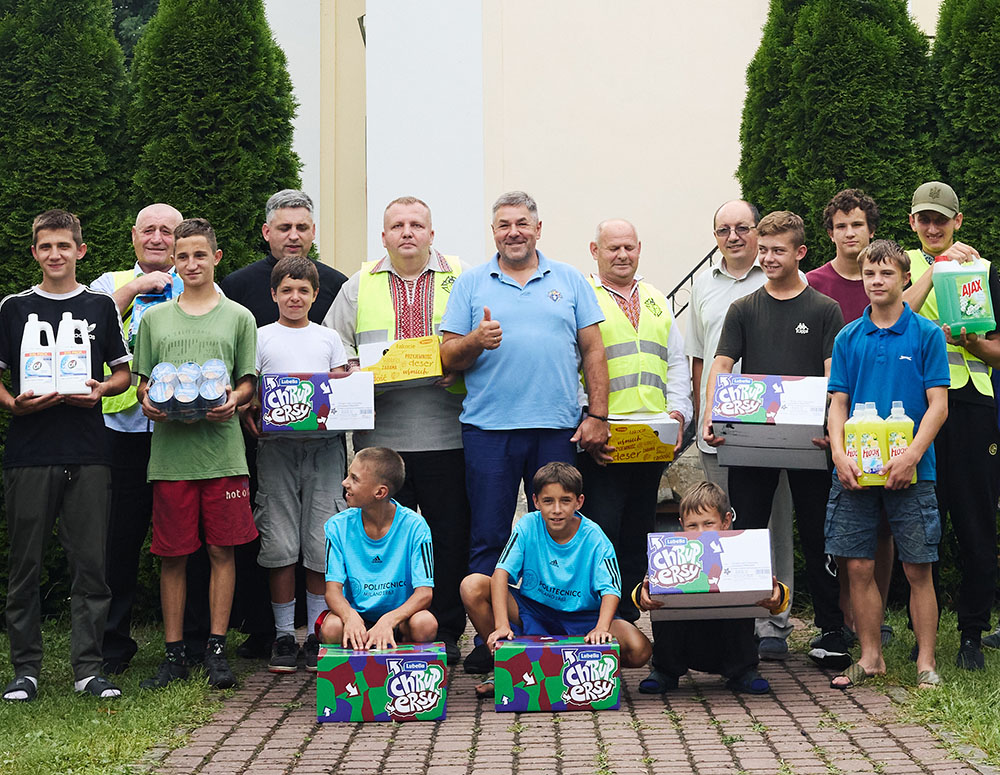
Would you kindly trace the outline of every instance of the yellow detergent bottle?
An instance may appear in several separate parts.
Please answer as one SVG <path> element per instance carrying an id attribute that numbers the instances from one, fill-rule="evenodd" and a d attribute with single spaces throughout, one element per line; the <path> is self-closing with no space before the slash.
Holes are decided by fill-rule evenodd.
<path id="1" fill-rule="evenodd" d="M 844 439 L 845 451 L 848 457 L 857 464 L 858 458 L 858 440 L 857 427 L 864 413 L 864 405 L 858 402 L 854 406 L 853 415 L 844 422 Z"/>
<path id="2" fill-rule="evenodd" d="M 903 403 L 899 401 L 893 401 L 890 415 L 885 422 L 887 441 L 888 460 L 891 460 L 906 451 L 913 440 L 914 421 L 905 414 Z M 917 479 L 915 469 L 911 483 L 915 483 Z"/>
<path id="3" fill-rule="evenodd" d="M 858 479 L 858 483 L 863 486 L 881 486 L 885 484 L 887 478 L 881 473 L 884 462 L 887 458 L 887 448 L 886 423 L 877 413 L 875 402 L 866 402 L 864 413 L 857 426 L 859 467 L 862 472 Z"/>

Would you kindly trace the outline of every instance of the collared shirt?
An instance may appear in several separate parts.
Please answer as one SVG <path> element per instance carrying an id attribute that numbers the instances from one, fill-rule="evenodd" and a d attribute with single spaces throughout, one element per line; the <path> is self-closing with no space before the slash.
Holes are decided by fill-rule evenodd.
<path id="1" fill-rule="evenodd" d="M 370 275 L 386 271 L 389 275 L 389 284 L 396 321 L 395 339 L 415 338 L 433 335 L 434 273 L 452 271 L 447 259 L 432 248 L 426 267 L 417 278 L 403 278 L 394 268 L 389 257 L 385 255 L 370 271 Z"/>
<path id="2" fill-rule="evenodd" d="M 548 259 L 538 251 L 538 268 L 523 286 L 501 270 L 497 253 L 489 262 L 462 273 L 453 287 L 440 330 L 465 336 L 478 326 L 486 306 L 503 330 L 500 347 L 482 352 L 465 374 L 467 393 L 460 420 L 484 430 L 507 430 L 523 428 L 575 428 L 581 419 L 578 399 L 580 356 L 578 345 L 578 331 L 605 320 L 592 288 L 582 273 L 570 265 Z"/>
<path id="3" fill-rule="evenodd" d="M 844 327 L 835 340 L 828 386 L 829 392 L 847 393 L 849 406 L 874 400 L 880 417 L 889 417 L 892 401 L 902 401 L 905 412 L 914 422 L 915 434 L 928 407 L 926 389 L 933 387 L 949 387 L 950 379 L 943 332 L 934 324 L 911 310 L 905 302 L 904 309 L 898 320 L 891 327 L 881 328 L 872 322 L 870 307 L 856 320 Z M 933 443 L 924 454 L 917 466 L 917 480 L 935 481 L 935 455 Z"/>

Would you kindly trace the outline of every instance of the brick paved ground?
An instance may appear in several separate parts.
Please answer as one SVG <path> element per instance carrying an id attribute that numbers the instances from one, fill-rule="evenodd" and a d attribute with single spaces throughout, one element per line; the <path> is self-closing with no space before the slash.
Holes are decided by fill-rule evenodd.
<path id="1" fill-rule="evenodd" d="M 771 682 L 773 694 L 761 697 L 732 694 L 715 675 L 689 674 L 676 692 L 652 697 L 638 694 L 636 687 L 646 670 L 626 670 L 620 712 L 495 714 L 491 703 L 478 703 L 474 696 L 475 678 L 455 669 L 450 675 L 447 720 L 439 723 L 375 724 L 316 724 L 315 679 L 304 671 L 280 677 L 261 671 L 248 676 L 211 723 L 192 732 L 187 747 L 151 753 L 150 764 L 155 773 L 214 775 L 318 775 L 322 773 L 408 775 L 474 775 L 498 773 L 561 775 L 654 775 L 658 773 L 824 775 L 834 773 L 935 774 L 992 773 L 993 769 L 952 758 L 940 738 L 924 727 L 899 722 L 893 700 L 875 689 L 863 687 L 848 693 L 829 688 L 829 676 L 815 668 L 805 656 L 795 655 L 785 663 L 763 663 L 762 672 Z"/>

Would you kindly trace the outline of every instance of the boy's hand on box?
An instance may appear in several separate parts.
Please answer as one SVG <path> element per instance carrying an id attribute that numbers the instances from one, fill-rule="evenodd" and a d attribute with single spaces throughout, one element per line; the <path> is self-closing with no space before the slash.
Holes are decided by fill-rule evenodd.
<path id="1" fill-rule="evenodd" d="M 771 596 L 757 601 L 756 605 L 772 611 L 780 606 L 782 602 L 782 595 L 781 588 L 776 578 L 772 575 L 772 582 L 773 586 Z"/>
<path id="2" fill-rule="evenodd" d="M 228 420 L 234 416 L 237 405 L 237 397 L 231 386 L 226 385 L 226 402 L 221 405 L 206 412 L 205 419 L 214 422 L 223 422 Z"/>
<path id="3" fill-rule="evenodd" d="M 891 459 L 883 468 L 882 473 L 888 477 L 884 488 L 891 490 L 898 490 L 907 488 L 911 485 L 916 466 L 919 460 L 916 454 L 910 447 L 905 452 Z"/>
<path id="4" fill-rule="evenodd" d="M 830 448 L 830 440 L 828 435 L 824 435 L 823 437 L 819 438 L 812 438 L 811 441 L 817 448 L 825 450 Z"/>
<path id="5" fill-rule="evenodd" d="M 396 643 L 393 635 L 393 626 L 391 622 L 387 620 L 386 615 L 380 618 L 371 629 L 367 632 L 367 639 L 365 648 L 383 649 L 396 647 Z"/>
<path id="6" fill-rule="evenodd" d="M 649 579 L 647 575 L 643 580 L 639 597 L 639 609 L 646 611 L 661 608 L 663 603 L 651 598 L 649 587 Z"/>
<path id="7" fill-rule="evenodd" d="M 364 624 L 362 617 L 356 611 L 352 611 L 344 623 L 342 638 L 342 644 L 344 648 L 350 648 L 362 650 L 367 649 L 368 632 Z"/>
<path id="8" fill-rule="evenodd" d="M 609 630 L 596 627 L 584 636 L 585 643 L 593 645 L 600 644 L 609 643 L 614 639 Z"/>
<path id="9" fill-rule="evenodd" d="M 511 639 L 515 636 L 509 626 L 494 630 L 487 638 L 487 644 L 491 652 L 495 651 L 498 645 L 498 641 L 502 639 Z"/>
<path id="10" fill-rule="evenodd" d="M 725 438 L 720 436 L 715 436 L 712 423 L 711 414 L 706 412 L 705 421 L 702 428 L 702 438 L 709 446 L 716 447 L 720 446 L 725 443 Z"/>

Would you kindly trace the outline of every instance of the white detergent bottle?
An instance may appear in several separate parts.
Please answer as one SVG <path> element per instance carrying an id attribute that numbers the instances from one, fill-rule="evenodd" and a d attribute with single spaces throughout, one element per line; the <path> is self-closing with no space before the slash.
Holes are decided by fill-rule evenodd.
<path id="1" fill-rule="evenodd" d="M 58 328 L 56 339 L 56 388 L 60 394 L 89 394 L 92 390 L 86 383 L 91 377 L 91 346 L 87 320 L 73 320 L 71 312 L 64 312 Z"/>
<path id="2" fill-rule="evenodd" d="M 52 326 L 47 322 L 40 320 L 37 314 L 30 313 L 24 327 L 20 348 L 20 379 L 19 392 L 33 391 L 35 396 L 45 395 L 56 391 L 55 362 L 55 337 Z"/>

